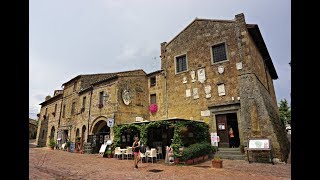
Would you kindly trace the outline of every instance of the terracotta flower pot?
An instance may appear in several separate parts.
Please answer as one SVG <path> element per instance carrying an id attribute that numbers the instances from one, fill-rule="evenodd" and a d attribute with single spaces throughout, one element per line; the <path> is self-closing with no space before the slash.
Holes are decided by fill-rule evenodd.
<path id="1" fill-rule="evenodd" d="M 212 160 L 212 167 L 215 168 L 222 168 L 223 161 L 221 160 Z"/>
<path id="2" fill-rule="evenodd" d="M 179 158 L 175 158 L 174 161 L 175 164 L 179 164 L 180 160 Z"/>
<path id="3" fill-rule="evenodd" d="M 193 163 L 193 159 L 188 159 L 190 160 L 186 160 L 185 163 L 188 165 L 192 165 Z"/>

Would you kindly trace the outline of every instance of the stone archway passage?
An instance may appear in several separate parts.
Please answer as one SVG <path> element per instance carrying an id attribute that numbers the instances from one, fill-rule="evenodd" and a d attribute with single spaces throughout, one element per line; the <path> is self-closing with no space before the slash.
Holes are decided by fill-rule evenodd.
<path id="1" fill-rule="evenodd" d="M 54 139 L 55 129 L 54 125 L 53 127 L 52 125 L 50 136 L 50 140 L 53 139 Z"/>
<path id="2" fill-rule="evenodd" d="M 99 120 L 94 126 L 92 130 L 93 137 L 92 144 L 93 149 L 93 153 L 98 153 L 99 150 L 102 144 L 106 142 L 106 141 L 110 139 L 110 127 L 107 126 L 107 121 L 105 120 Z"/>

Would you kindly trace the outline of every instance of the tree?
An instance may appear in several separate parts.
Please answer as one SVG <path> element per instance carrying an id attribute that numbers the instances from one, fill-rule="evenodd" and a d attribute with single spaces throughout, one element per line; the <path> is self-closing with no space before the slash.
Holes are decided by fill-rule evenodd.
<path id="1" fill-rule="evenodd" d="M 48 94 L 45 98 L 46 101 L 51 98 L 50 94 L 49 96 Z"/>
<path id="2" fill-rule="evenodd" d="M 280 100 L 279 107 L 280 120 L 285 124 L 287 124 L 285 123 L 291 124 L 291 109 L 288 105 L 288 103 L 286 99 L 282 99 L 284 100 Z"/>

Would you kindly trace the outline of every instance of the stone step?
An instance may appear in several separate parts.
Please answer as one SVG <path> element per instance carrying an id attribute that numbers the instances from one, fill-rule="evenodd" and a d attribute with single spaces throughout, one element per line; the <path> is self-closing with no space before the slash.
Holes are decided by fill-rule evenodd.
<path id="1" fill-rule="evenodd" d="M 238 155 L 239 154 L 225 154 L 219 155 L 221 154 L 217 154 L 214 156 L 218 156 L 222 159 L 226 159 L 237 160 L 246 160 L 246 156 L 242 154 Z"/>
<path id="2" fill-rule="evenodd" d="M 240 153 L 240 148 L 218 148 L 218 151 L 239 151 Z"/>
<path id="3" fill-rule="evenodd" d="M 232 154 L 236 155 L 236 154 L 240 155 L 244 155 L 239 151 L 218 151 L 217 154 Z"/>

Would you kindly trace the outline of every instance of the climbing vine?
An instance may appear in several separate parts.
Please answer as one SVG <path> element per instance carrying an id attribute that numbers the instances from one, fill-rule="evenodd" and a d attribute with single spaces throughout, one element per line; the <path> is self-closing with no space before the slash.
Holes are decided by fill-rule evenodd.
<path id="1" fill-rule="evenodd" d="M 209 142 L 210 138 L 209 132 L 209 128 L 207 124 L 194 121 L 179 121 L 175 123 L 174 122 L 166 121 L 154 121 L 146 124 L 133 124 L 115 125 L 113 131 L 114 129 L 114 141 L 113 146 L 115 147 L 120 146 L 121 134 L 122 134 L 124 130 L 131 129 L 135 129 L 139 131 L 140 133 L 140 140 L 143 144 L 147 144 L 148 142 L 148 130 L 151 129 L 158 128 L 162 126 L 173 126 L 174 128 L 174 133 L 172 142 L 171 146 L 173 147 L 175 155 L 179 152 L 179 148 L 184 146 L 185 145 L 183 141 L 182 132 L 186 131 L 188 127 L 193 127 L 194 131 L 194 135 L 195 141 L 199 143 L 202 142 Z"/>

